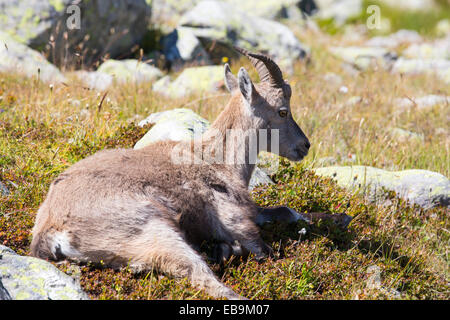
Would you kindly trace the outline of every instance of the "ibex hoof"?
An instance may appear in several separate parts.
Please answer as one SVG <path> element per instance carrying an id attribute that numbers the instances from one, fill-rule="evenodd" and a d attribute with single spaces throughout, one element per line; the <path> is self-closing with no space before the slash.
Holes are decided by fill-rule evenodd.
<path id="1" fill-rule="evenodd" d="M 221 264 L 225 264 L 230 258 L 232 254 L 232 247 L 227 243 L 223 242 L 216 245 L 213 249 L 212 258 L 214 262 Z"/>

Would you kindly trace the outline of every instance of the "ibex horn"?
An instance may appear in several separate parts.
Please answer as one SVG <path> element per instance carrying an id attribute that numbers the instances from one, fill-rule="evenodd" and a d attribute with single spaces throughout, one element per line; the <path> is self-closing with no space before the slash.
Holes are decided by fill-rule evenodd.
<path id="1" fill-rule="evenodd" d="M 256 69 L 259 76 L 261 82 L 268 82 L 274 87 L 280 87 L 284 84 L 282 72 L 276 63 L 269 57 L 265 55 L 257 53 L 253 53 L 246 50 L 242 48 L 234 46 L 234 49 L 241 54 L 249 58 L 252 64 Z"/>

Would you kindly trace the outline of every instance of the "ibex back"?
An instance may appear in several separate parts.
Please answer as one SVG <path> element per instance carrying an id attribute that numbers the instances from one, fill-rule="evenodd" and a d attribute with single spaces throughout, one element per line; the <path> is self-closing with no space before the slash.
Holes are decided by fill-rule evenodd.
<path id="1" fill-rule="evenodd" d="M 205 159 L 195 164 L 174 163 L 171 158 L 174 148 L 181 148 L 193 154 L 194 141 L 180 142 L 165 141 L 153 143 L 139 150 L 122 149 L 101 151 L 75 164 L 63 173 L 51 184 L 47 197 L 38 211 L 34 228 L 31 249 L 32 255 L 45 259 L 103 263 L 113 268 L 128 266 L 138 270 L 158 269 L 162 272 L 178 277 L 188 277 L 193 285 L 204 290 L 213 297 L 240 298 L 237 294 L 219 281 L 198 252 L 199 244 L 212 239 L 219 243 L 217 252 L 220 259 L 226 259 L 233 255 L 253 253 L 258 260 L 266 257 L 272 250 L 261 240 L 258 227 L 255 223 L 257 208 L 250 198 L 247 189 L 254 165 L 248 161 L 231 164 L 213 163 Z M 229 66 L 225 64 L 225 83 L 232 95 L 230 101 L 208 131 L 203 135 L 201 145 L 212 152 L 225 149 L 226 130 L 243 130 L 242 143 L 234 147 L 249 149 L 248 131 L 262 129 L 279 130 L 279 154 L 293 161 L 299 161 L 306 155 L 310 146 L 309 141 L 293 119 L 290 108 L 291 88 L 283 79 L 281 71 L 274 61 L 267 56 L 236 48 L 241 53 L 248 57 L 259 73 L 260 83 L 254 85 L 245 69 L 240 68 L 237 79 L 231 72 Z M 271 145 L 269 132 L 266 145 Z"/>

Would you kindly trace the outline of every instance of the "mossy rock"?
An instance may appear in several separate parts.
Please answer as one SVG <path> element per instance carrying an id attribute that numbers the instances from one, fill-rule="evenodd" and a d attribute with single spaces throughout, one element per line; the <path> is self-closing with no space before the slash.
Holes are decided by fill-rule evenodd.
<path id="1" fill-rule="evenodd" d="M 82 1 L 75 3 L 81 16 L 76 20 L 77 11 L 66 10 L 73 5 L 73 0 L 0 0 L 0 7 L 2 11 L 0 15 L 0 29 L 12 35 L 20 42 L 37 50 L 45 50 L 49 52 L 49 58 L 56 66 L 77 66 L 81 63 L 85 66 L 91 66 L 107 54 L 112 57 L 131 53 L 132 47 L 138 44 L 146 33 L 151 13 L 151 8 L 145 0 Z M 83 58 L 82 63 L 75 53 L 83 52 Z M 51 38 L 54 42 L 54 50 L 48 45 Z M 67 22 L 79 22 L 78 26 L 73 27 Z"/>
<path id="2" fill-rule="evenodd" d="M 367 195 L 371 200 L 378 200 L 382 198 L 386 195 L 386 190 L 395 192 L 398 196 L 427 209 L 438 206 L 443 206 L 448 207 L 450 204 L 450 182 L 448 178 L 438 173 L 426 170 L 413 169 L 393 172 L 366 166 L 348 166 L 344 167 L 334 166 L 329 167 L 319 168 L 314 170 L 317 175 L 333 178 L 339 185 L 352 191 L 360 192 Z"/>
<path id="3" fill-rule="evenodd" d="M 395 53 L 391 52 L 386 48 L 374 47 L 363 47 L 352 46 L 348 47 L 333 47 L 329 48 L 330 52 L 336 57 L 346 62 L 355 66 L 361 70 L 366 70 L 370 68 L 370 67 L 381 66 L 387 69 L 390 67 L 396 58 Z"/>
<path id="4" fill-rule="evenodd" d="M 0 280 L 3 286 L 5 296 L 7 295 L 14 300 L 88 300 L 89 298 L 87 294 L 83 292 L 77 281 L 59 270 L 51 264 L 43 260 L 32 257 L 21 256 L 16 254 L 15 252 L 7 247 L 0 245 Z"/>
<path id="5" fill-rule="evenodd" d="M 153 85 L 152 89 L 156 92 L 172 98 L 177 98 L 187 96 L 196 93 L 209 93 L 217 91 L 223 84 L 224 72 L 222 66 L 202 66 L 198 67 L 186 68 L 174 81 L 170 81 L 170 78 L 165 77 L 161 79 Z"/>
<path id="6" fill-rule="evenodd" d="M 103 63 L 97 70 L 97 72 L 110 75 L 114 78 L 119 82 L 123 83 L 130 82 L 135 82 L 137 83 L 154 81 L 162 77 L 163 73 L 157 68 L 148 64 L 141 62 L 135 59 L 118 60 L 110 59 Z"/>
<path id="7" fill-rule="evenodd" d="M 33 77 L 38 78 L 42 81 L 47 82 L 61 82 L 65 81 L 65 78 L 59 70 L 59 69 L 47 61 L 43 55 L 21 43 L 17 42 L 12 36 L 4 32 L 0 31 L 0 72 L 11 73 L 18 73 L 28 77 Z"/>

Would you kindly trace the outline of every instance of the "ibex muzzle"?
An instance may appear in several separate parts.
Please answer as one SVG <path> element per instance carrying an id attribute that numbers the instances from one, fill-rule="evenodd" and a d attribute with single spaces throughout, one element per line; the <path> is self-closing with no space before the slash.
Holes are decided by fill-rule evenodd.
<path id="1" fill-rule="evenodd" d="M 138 150 L 126 149 L 104 150 L 78 162 L 61 174 L 51 185 L 47 197 L 38 210 L 31 248 L 32 255 L 46 259 L 58 260 L 67 259 L 83 262 L 101 263 L 114 268 L 128 266 L 136 270 L 151 270 L 155 268 L 170 275 L 189 278 L 193 285 L 203 289 L 214 297 L 241 298 L 219 281 L 197 250 L 202 242 L 213 240 L 220 243 L 217 256 L 227 259 L 231 254 L 251 253 L 260 260 L 270 254 L 271 250 L 261 239 L 256 221 L 258 210 L 247 191 L 248 183 L 255 165 L 250 163 L 214 164 L 204 161 L 196 164 L 176 163 L 171 162 L 171 155 L 175 147 L 184 149 L 187 153 L 192 152 L 195 142 L 159 141 Z M 300 160 L 306 155 L 309 148 L 308 140 L 292 118 L 290 107 L 291 87 L 283 81 L 280 69 L 270 58 L 237 48 L 238 51 L 249 57 L 259 74 L 262 81 L 254 86 L 246 70 L 241 68 L 237 78 L 231 74 L 229 67 L 225 66 L 226 85 L 232 93 L 231 99 L 210 129 L 220 132 L 220 139 L 208 139 L 208 131 L 202 138 L 205 149 L 216 151 L 214 147 L 223 147 L 227 129 L 237 129 L 244 132 L 279 129 L 279 154 L 293 160 Z M 248 144 L 238 146 L 248 150 Z"/>

